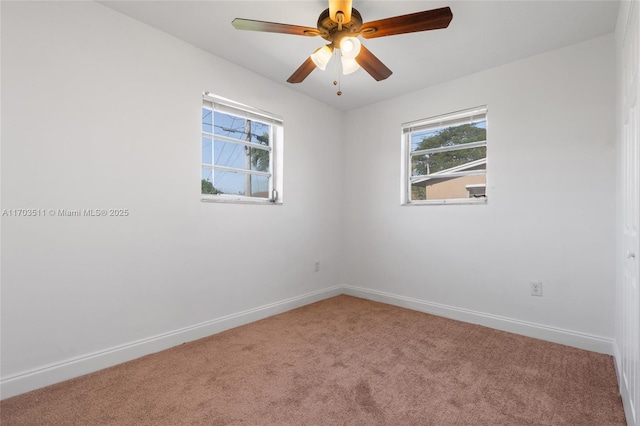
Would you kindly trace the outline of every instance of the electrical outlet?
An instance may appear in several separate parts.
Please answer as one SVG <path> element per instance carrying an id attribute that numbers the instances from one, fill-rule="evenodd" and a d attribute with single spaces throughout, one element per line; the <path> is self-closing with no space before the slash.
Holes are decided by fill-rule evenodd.
<path id="1" fill-rule="evenodd" d="M 315 272 L 319 272 L 320 268 L 320 262 L 318 261 L 315 262 L 315 266 L 314 270 Z"/>
<path id="2" fill-rule="evenodd" d="M 533 296 L 541 296 L 543 295 L 542 282 L 534 281 L 530 283 L 530 294 Z"/>

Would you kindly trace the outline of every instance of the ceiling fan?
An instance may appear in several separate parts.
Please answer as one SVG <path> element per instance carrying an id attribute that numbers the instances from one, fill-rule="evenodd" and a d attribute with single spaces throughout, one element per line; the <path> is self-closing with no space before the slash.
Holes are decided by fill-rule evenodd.
<path id="1" fill-rule="evenodd" d="M 453 16 L 450 8 L 446 7 L 373 21 L 364 23 L 358 10 L 352 7 L 352 0 L 328 0 L 329 7 L 320 14 L 316 28 L 254 20 L 237 18 L 231 22 L 235 29 L 288 34 L 313 37 L 320 36 L 330 43 L 318 49 L 286 80 L 290 83 L 300 83 L 317 67 L 324 70 L 335 49 L 340 49 L 343 74 L 350 74 L 361 67 L 377 81 L 384 80 L 392 74 L 391 70 L 360 42 L 357 36 L 367 39 L 416 32 L 447 28 Z"/>

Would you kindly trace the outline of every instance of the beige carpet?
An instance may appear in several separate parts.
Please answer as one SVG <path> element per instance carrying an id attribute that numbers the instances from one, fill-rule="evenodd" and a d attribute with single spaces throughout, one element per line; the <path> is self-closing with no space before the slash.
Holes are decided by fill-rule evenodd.
<path id="1" fill-rule="evenodd" d="M 339 296 L 159 353 L 0 402 L 1 425 L 390 425 L 565 425 L 585 426 L 624 425 L 625 420 L 611 357 L 352 297 Z"/>

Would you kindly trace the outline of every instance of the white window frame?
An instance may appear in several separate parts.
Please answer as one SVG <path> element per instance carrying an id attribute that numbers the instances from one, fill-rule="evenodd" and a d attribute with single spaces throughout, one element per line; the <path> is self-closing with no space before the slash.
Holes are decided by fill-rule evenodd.
<path id="1" fill-rule="evenodd" d="M 268 178 L 269 184 L 268 192 L 269 196 L 264 198 L 235 194 L 200 194 L 202 202 L 217 202 L 259 204 L 272 204 L 281 205 L 283 201 L 283 172 L 282 163 L 283 155 L 284 123 L 282 118 L 274 114 L 221 97 L 205 91 L 202 97 L 202 109 L 206 108 L 212 111 L 216 111 L 269 125 L 271 130 L 269 137 L 269 146 L 262 145 L 247 141 L 243 141 L 212 133 L 206 132 L 201 123 L 201 142 L 203 137 L 210 137 L 213 145 L 215 139 L 221 140 L 244 146 L 269 152 L 269 171 L 238 169 L 231 167 L 216 165 L 214 159 L 210 165 L 205 163 L 201 157 L 201 169 L 207 169 L 224 171 L 241 173 L 256 176 L 263 176 Z"/>
<path id="2" fill-rule="evenodd" d="M 412 176 L 412 157 L 431 153 L 446 152 L 477 147 L 487 147 L 487 140 L 458 145 L 451 147 L 441 147 L 411 152 L 411 138 L 413 133 L 418 131 L 442 129 L 459 125 L 483 121 L 487 121 L 488 130 L 488 113 L 486 105 L 477 107 L 402 124 L 401 175 L 401 204 L 406 206 L 417 205 L 472 204 L 487 204 L 488 200 L 487 190 L 488 186 L 488 171 L 485 164 L 485 170 L 456 170 L 452 169 L 444 173 L 438 172 L 427 175 Z M 413 182 L 433 177 L 437 174 L 441 178 L 454 178 L 467 175 L 484 174 L 487 181 L 485 189 L 485 196 L 476 198 L 458 198 L 423 200 L 411 200 L 411 188 Z M 484 161 L 489 162 L 485 157 Z"/>

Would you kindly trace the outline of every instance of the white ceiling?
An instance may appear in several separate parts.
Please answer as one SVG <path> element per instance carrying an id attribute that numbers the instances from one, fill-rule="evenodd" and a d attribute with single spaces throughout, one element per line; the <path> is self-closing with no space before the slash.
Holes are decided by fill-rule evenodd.
<path id="1" fill-rule="evenodd" d="M 328 6 L 327 0 L 283 1 L 153 1 L 110 1 L 100 3 L 252 71 L 339 109 L 346 111 L 486 69 L 613 32 L 619 5 L 619 1 L 481 1 L 417 1 L 353 1 L 354 7 L 360 11 L 364 22 L 447 6 L 451 7 L 454 18 L 447 29 L 362 40 L 364 44 L 395 73 L 387 79 L 378 83 L 363 70 L 341 78 L 342 96 L 336 96 L 337 88 L 332 84 L 338 75 L 335 57 L 325 71 L 316 69 L 300 84 L 291 85 L 285 81 L 315 49 L 325 44 L 323 38 L 235 30 L 230 23 L 235 17 L 284 23 L 315 28 L 319 14 Z"/>

